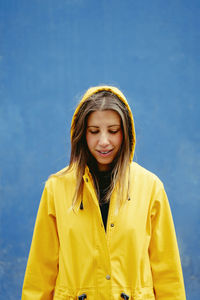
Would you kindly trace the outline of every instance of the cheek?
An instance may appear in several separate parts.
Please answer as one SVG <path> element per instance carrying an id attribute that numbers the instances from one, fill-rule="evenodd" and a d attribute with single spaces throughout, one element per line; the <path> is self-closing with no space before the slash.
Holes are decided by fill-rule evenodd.
<path id="1" fill-rule="evenodd" d="M 119 148 L 120 147 L 122 143 L 123 137 L 123 133 L 121 132 L 122 133 L 118 133 L 120 134 L 116 136 L 116 141 L 115 139 L 116 146 L 117 144 Z"/>
<path id="2" fill-rule="evenodd" d="M 88 133 L 87 135 L 86 133 L 86 141 L 89 149 L 91 149 L 94 144 L 95 144 L 94 137 L 92 136 Z"/>
<path id="3" fill-rule="evenodd" d="M 89 148 L 90 141 L 90 138 L 87 132 L 86 134 L 86 141 Z"/>

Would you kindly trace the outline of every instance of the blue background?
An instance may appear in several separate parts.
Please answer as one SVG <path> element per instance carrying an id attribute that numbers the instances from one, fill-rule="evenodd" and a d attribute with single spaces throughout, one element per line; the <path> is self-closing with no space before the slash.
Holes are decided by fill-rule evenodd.
<path id="1" fill-rule="evenodd" d="M 135 160 L 158 175 L 165 184 L 175 222 L 183 269 L 188 300 L 200 300 L 200 229 L 199 225 L 200 205 L 200 125 L 199 121 L 200 103 L 200 83 L 199 79 L 200 61 L 200 0 L 170 0 L 166 1 L 156 0 L 42 0 L 0 0 L 0 298 L 8 300 L 20 299 L 22 284 L 37 210 L 44 184 L 49 175 L 65 166 L 69 160 L 70 149 L 69 136 L 71 118 L 75 107 L 80 97 L 89 86 L 103 83 L 116 85 L 124 92 L 131 106 L 135 119 L 137 142 Z"/>

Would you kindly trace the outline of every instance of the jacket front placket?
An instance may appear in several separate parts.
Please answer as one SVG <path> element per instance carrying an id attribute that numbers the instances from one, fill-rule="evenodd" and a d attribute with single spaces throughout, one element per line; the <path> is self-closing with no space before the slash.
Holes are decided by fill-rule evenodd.
<path id="1" fill-rule="evenodd" d="M 98 298 L 103 300 L 104 299 L 111 299 L 111 290 L 112 276 L 110 258 L 107 234 L 105 231 L 100 209 L 97 197 L 94 188 L 91 174 L 87 171 L 83 177 L 85 186 L 90 196 L 90 198 L 85 200 L 90 202 L 90 209 L 91 213 L 90 213 L 89 217 L 93 219 L 94 228 L 94 243 L 95 247 L 94 251 L 95 251 L 94 255 L 95 259 L 94 274 L 91 274 L 91 276 L 95 276 Z M 110 217 L 110 210 L 109 208 L 108 221 Z M 112 206 L 112 204 L 109 205 Z"/>

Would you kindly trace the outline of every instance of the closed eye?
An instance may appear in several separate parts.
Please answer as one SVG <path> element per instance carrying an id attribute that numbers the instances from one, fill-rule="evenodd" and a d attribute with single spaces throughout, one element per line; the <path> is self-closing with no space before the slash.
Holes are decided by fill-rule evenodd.
<path id="1" fill-rule="evenodd" d="M 109 130 L 109 133 L 114 134 L 115 134 L 120 131 L 119 130 L 119 129 L 115 130 Z"/>
<path id="2" fill-rule="evenodd" d="M 92 134 L 96 134 L 99 133 L 99 130 L 90 130 L 88 131 Z"/>

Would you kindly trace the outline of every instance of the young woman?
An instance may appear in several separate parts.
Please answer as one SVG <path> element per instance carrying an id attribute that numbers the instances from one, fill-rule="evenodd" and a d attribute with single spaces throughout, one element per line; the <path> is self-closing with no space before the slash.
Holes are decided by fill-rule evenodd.
<path id="1" fill-rule="evenodd" d="M 135 132 L 133 118 L 131 111 L 125 97 L 117 88 L 109 86 L 97 86 L 89 89 L 84 96 L 76 109 L 72 120 L 71 133 L 71 157 L 69 166 L 58 173 L 49 178 L 45 186 L 38 213 L 23 287 L 22 300 L 79 299 L 107 300 L 111 299 L 158 300 L 185 300 L 185 294 L 181 267 L 173 222 L 166 194 L 162 183 L 156 176 L 132 161 L 135 147 Z"/>

